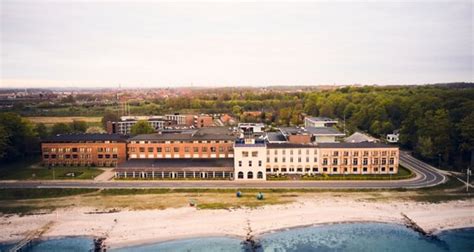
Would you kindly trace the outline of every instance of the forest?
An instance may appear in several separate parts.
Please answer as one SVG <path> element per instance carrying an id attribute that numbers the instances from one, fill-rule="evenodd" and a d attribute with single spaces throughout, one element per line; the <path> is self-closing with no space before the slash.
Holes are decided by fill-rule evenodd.
<path id="1" fill-rule="evenodd" d="M 135 115 L 160 114 L 175 112 L 188 113 L 230 113 L 244 122 L 264 122 L 272 126 L 293 125 L 302 125 L 304 116 L 323 116 L 340 119 L 340 130 L 344 128 L 348 134 L 357 131 L 362 131 L 381 138 L 395 130 L 400 130 L 400 144 L 401 148 L 413 151 L 415 155 L 437 166 L 440 165 L 446 169 L 459 170 L 465 169 L 474 158 L 474 85 L 469 83 L 460 85 L 382 86 L 343 87 L 331 90 L 303 91 L 281 91 L 269 89 L 263 92 L 250 89 L 232 89 L 226 90 L 214 89 L 192 93 L 185 96 L 146 100 L 129 100 L 130 112 Z M 23 120 L 4 119 L 7 117 L 14 117 L 15 114 L 3 113 L 0 117 L 0 158 L 9 159 L 12 149 L 11 144 L 19 144 L 15 130 L 18 126 L 11 126 L 12 122 L 26 123 L 25 129 L 35 141 L 46 134 L 41 126 L 38 133 L 38 126 L 32 126 Z M 95 108 L 97 113 L 102 116 L 116 115 L 115 106 Z M 71 100 L 69 115 L 85 115 L 77 112 L 81 107 L 73 104 L 75 100 Z M 61 128 L 66 128 L 67 132 L 74 132 L 78 125 L 72 125 L 68 128 L 61 125 L 52 129 L 57 134 Z M 256 117 L 249 115 L 247 111 L 261 111 L 260 116 Z M 69 106 L 62 104 L 63 110 Z M 94 111 L 93 107 L 84 110 Z M 22 114 L 21 110 L 16 113 Z"/>

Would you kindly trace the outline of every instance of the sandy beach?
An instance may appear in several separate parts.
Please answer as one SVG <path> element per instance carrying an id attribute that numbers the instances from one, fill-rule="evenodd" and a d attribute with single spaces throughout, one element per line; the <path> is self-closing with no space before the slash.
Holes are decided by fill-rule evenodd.
<path id="1" fill-rule="evenodd" d="M 74 236 L 81 235 L 106 237 L 105 244 L 109 247 L 118 247 L 184 238 L 211 236 L 222 236 L 245 237 L 249 231 L 255 236 L 272 231 L 294 227 L 329 223 L 346 222 L 365 222 L 406 223 L 402 213 L 414 221 L 427 232 L 434 233 L 444 230 L 468 227 L 474 227 L 474 200 L 454 201 L 443 203 L 426 203 L 392 200 L 385 202 L 374 202 L 344 197 L 300 197 L 294 203 L 281 205 L 272 205 L 250 209 L 244 208 L 225 210 L 198 210 L 193 207 L 171 208 L 163 210 L 143 210 L 135 211 L 123 210 L 111 213 L 97 213 L 95 209 L 85 208 L 62 208 L 51 213 L 25 216 L 11 215 L 0 217 L 0 242 L 14 241 L 23 238 L 28 232 L 39 228 L 52 221 L 52 227 L 43 235 L 45 238 L 59 236 Z"/>

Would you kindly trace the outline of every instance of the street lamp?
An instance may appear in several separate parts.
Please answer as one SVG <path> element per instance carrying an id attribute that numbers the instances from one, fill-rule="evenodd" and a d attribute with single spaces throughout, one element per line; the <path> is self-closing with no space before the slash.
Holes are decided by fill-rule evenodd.
<path id="1" fill-rule="evenodd" d="M 469 166 L 466 172 L 466 177 L 467 175 L 466 182 L 466 192 L 469 192 L 469 188 L 470 184 L 469 183 L 469 179 L 471 175 L 471 170 Z"/>

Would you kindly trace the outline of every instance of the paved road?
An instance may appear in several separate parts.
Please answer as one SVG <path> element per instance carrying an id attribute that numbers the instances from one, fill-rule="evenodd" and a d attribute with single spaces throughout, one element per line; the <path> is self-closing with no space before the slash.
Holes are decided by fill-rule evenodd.
<path id="1" fill-rule="evenodd" d="M 376 181 L 273 181 L 251 182 L 221 181 L 63 181 L 6 181 L 0 182 L 0 188 L 324 188 L 332 188 L 337 189 L 344 188 L 349 189 L 378 188 L 417 188 L 433 186 L 445 182 L 447 177 L 435 168 L 421 161 L 414 158 L 407 153 L 401 151 L 400 158 L 400 164 L 405 167 L 411 169 L 416 173 L 416 177 L 406 180 Z"/>

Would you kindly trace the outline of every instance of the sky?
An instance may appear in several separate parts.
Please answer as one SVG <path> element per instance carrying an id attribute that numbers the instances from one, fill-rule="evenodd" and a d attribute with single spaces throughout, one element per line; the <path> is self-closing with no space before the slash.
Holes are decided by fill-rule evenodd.
<path id="1" fill-rule="evenodd" d="M 218 86 L 321 85 L 376 84 L 382 85 L 438 83 L 463 81 L 474 82 L 473 1 L 405 1 L 361 2 L 357 1 L 275 2 L 198 2 L 116 1 L 46 1 L 0 0 L 1 29 L 0 88 L 31 87 L 131 87 Z"/>

